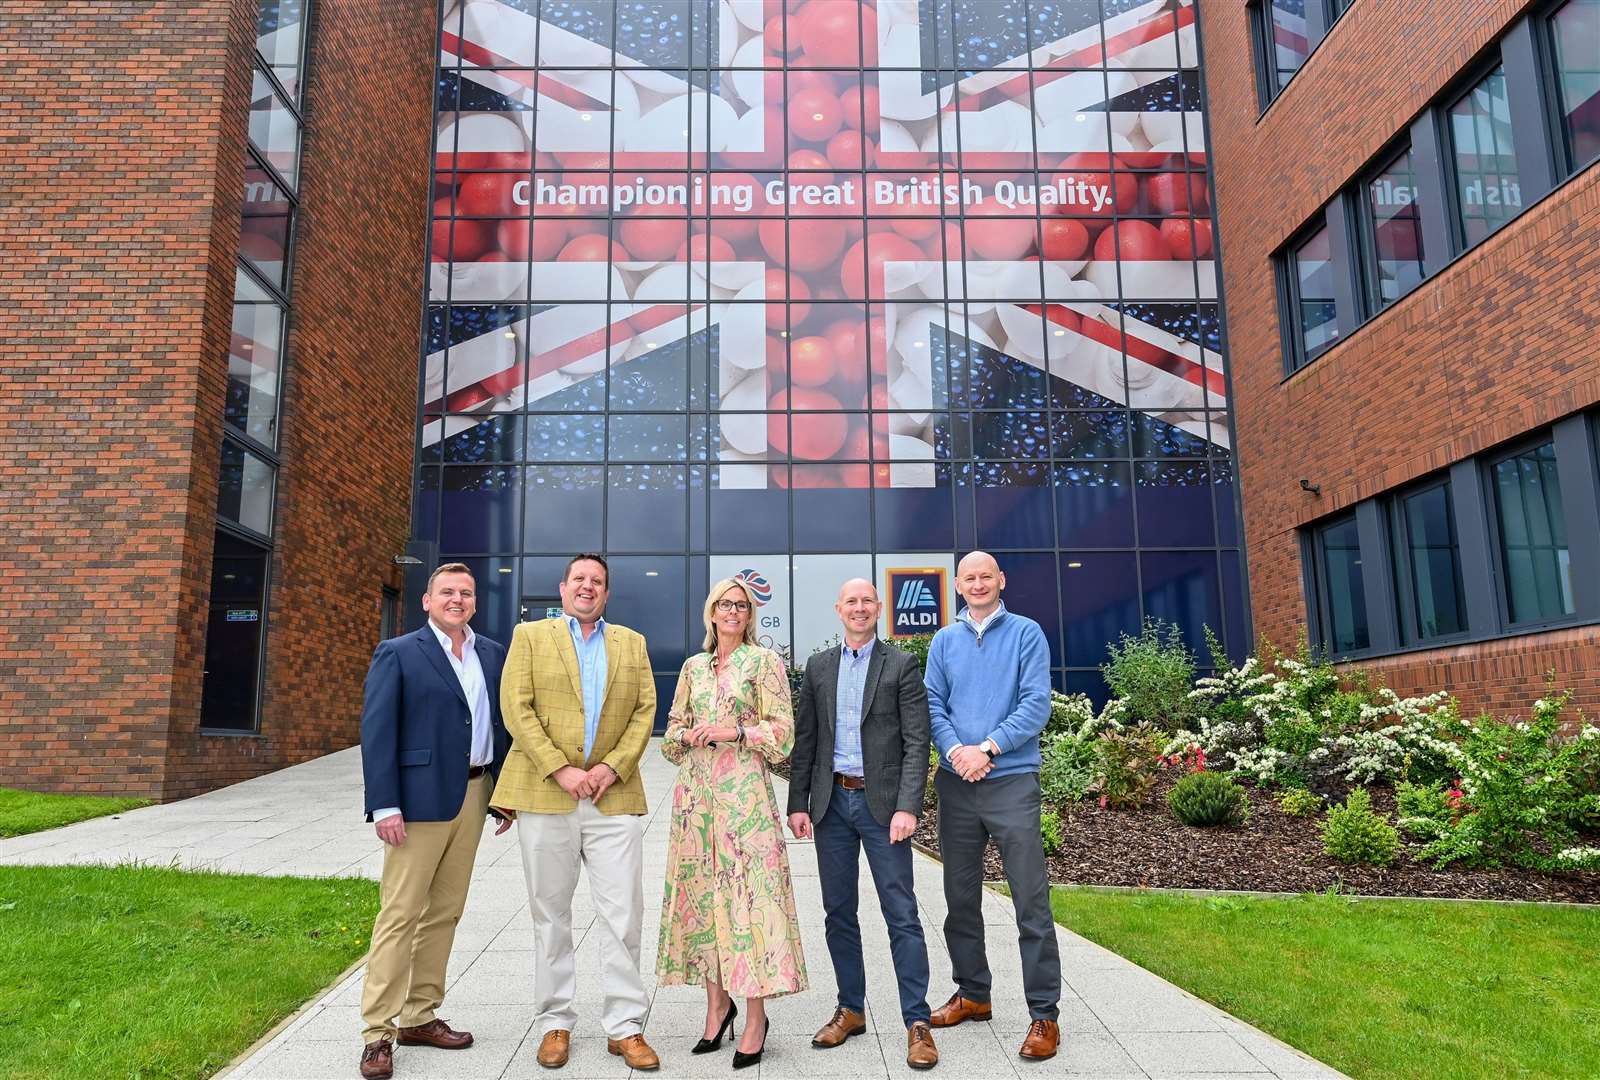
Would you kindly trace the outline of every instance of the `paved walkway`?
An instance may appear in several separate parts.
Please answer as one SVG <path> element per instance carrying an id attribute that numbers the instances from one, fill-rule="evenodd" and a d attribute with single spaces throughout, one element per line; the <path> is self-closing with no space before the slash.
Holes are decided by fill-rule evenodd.
<path id="1" fill-rule="evenodd" d="M 1336 1073 L 1100 947 L 1058 927 L 1065 977 L 1062 1004 L 1063 1051 L 1050 1063 L 1023 1062 L 1015 1053 L 1027 1024 L 1011 908 L 1003 896 L 989 895 L 983 908 L 994 975 L 995 1020 L 934 1033 L 943 1060 L 933 1076 L 995 1078 L 1065 1076 L 1127 1080 L 1339 1077 Z M 362 819 L 358 751 L 352 749 L 184 802 L 147 808 L 40 834 L 0 841 L 0 862 L 46 864 L 138 861 L 258 874 L 379 876 L 382 845 Z M 625 1077 L 627 1067 L 606 1052 L 599 1016 L 598 959 L 586 882 L 580 882 L 574 910 L 579 947 L 579 1025 L 567 1068 L 547 1074 L 534 1060 L 539 1034 L 531 1031 L 532 939 L 519 853 L 512 832 L 497 838 L 486 830 L 468 903 L 455 943 L 443 1017 L 477 1035 L 477 1045 L 464 1053 L 400 1047 L 395 1077 L 543 1077 L 582 1080 Z M 885 927 L 863 868 L 863 937 L 869 974 L 868 1033 L 826 1053 L 809 1046 L 810 1034 L 830 1016 L 835 1001 L 832 971 L 823 938 L 820 894 L 811 844 L 791 841 L 790 851 L 812 990 L 773 1003 L 767 1052 L 758 1070 L 737 1074 L 752 1080 L 909 1076 Z M 361 970 L 315 1002 L 226 1076 L 260 1080 L 357 1076 Z M 661 1078 L 732 1076 L 730 1052 L 695 1058 L 688 1051 L 702 1029 L 704 998 L 700 988 L 674 987 L 655 991 L 646 1034 L 663 1059 Z M 652 746 L 643 768 L 652 809 L 646 840 L 643 970 L 652 972 L 665 866 L 672 768 Z M 915 871 L 933 974 L 929 1003 L 938 1005 L 952 989 L 941 927 L 945 915 L 939 863 L 919 854 Z"/>

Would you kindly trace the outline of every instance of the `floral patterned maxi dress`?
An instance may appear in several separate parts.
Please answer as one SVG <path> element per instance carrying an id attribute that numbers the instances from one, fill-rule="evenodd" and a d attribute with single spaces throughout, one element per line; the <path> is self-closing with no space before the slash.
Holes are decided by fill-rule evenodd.
<path id="1" fill-rule="evenodd" d="M 668 862 L 656 970 L 661 986 L 717 980 L 734 996 L 767 997 L 802 991 L 808 986 L 780 813 L 767 765 L 785 760 L 793 746 L 793 720 L 788 684 L 781 659 L 771 650 L 741 644 L 719 673 L 710 652 L 690 656 L 681 671 L 662 746 L 664 755 L 680 768 L 673 796 Z M 746 728 L 746 745 L 730 742 L 702 748 L 685 746 L 682 738 L 691 726 L 738 724 Z"/>

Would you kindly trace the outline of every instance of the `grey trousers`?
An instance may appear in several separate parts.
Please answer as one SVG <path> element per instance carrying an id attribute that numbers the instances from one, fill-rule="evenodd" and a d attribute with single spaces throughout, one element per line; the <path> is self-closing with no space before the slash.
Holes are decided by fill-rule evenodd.
<path id="1" fill-rule="evenodd" d="M 944 927 L 955 982 L 962 997 L 977 1002 L 990 1002 L 992 978 L 986 955 L 982 912 L 983 852 L 991 835 L 999 847 L 1016 915 L 1025 994 L 1031 1019 L 1057 1020 L 1062 981 L 1060 959 L 1050 901 L 1048 876 L 1040 833 L 1040 787 L 1037 773 L 1016 774 L 969 783 L 941 766 L 935 780 L 939 808 L 938 833 L 944 868 L 944 889 L 948 912 Z"/>

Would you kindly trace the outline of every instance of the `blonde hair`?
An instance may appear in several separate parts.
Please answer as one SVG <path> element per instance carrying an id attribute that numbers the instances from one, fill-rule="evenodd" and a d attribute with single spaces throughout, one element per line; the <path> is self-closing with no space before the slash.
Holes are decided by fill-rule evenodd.
<path id="1" fill-rule="evenodd" d="M 743 634 L 743 643 L 754 646 L 758 644 L 755 631 L 757 606 L 754 595 L 746 583 L 736 578 L 728 578 L 717 582 L 711 587 L 704 605 L 703 617 L 706 633 L 703 644 L 704 651 L 710 653 L 715 651 L 717 643 L 717 633 L 713 618 L 716 603 L 730 588 L 738 588 L 750 606 Z"/>

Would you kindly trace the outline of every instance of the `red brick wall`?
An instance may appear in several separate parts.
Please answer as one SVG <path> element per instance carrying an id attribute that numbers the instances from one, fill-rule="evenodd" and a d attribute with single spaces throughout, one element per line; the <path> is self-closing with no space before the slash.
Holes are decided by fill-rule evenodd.
<path id="1" fill-rule="evenodd" d="M 433 0 L 318 4 L 314 18 L 289 354 L 263 721 L 259 736 L 199 737 L 198 726 L 221 423 L 256 7 L 252 0 L 101 0 L 94 4 L 12 0 L 0 6 L 0 121 L 10 140 L 0 167 L 0 497 L 0 574 L 15 598 L 0 626 L 0 785 L 177 798 L 354 743 L 363 673 L 379 628 L 379 594 L 407 534 L 434 33 Z"/>
<path id="2" fill-rule="evenodd" d="M 1211 132 L 1252 604 L 1257 633 L 1292 643 L 1306 616 L 1296 529 L 1308 522 L 1600 401 L 1600 366 L 1594 362 L 1593 337 L 1600 320 L 1600 174 L 1591 167 L 1292 377 L 1284 381 L 1272 253 L 1355 175 L 1528 6 L 1523 0 L 1457 4 L 1410 0 L 1354 4 L 1264 116 L 1257 105 L 1247 8 L 1240 0 L 1201 0 Z M 1543 687 L 1543 673 L 1554 669 L 1590 713 L 1600 709 L 1600 632 L 1587 628 L 1411 654 L 1367 665 L 1404 693 L 1449 687 L 1470 707 L 1522 712 Z M 1299 490 L 1301 476 L 1321 485 L 1320 497 Z"/>
<path id="3" fill-rule="evenodd" d="M 15 0 L 0 6 L 0 122 L 9 137 L 0 172 L 0 416 L 0 576 L 14 598 L 0 627 L 0 784 L 146 795 L 163 793 L 167 727 L 175 712 L 198 709 L 198 673 L 190 638 L 202 603 L 211 544 L 209 524 L 195 525 L 213 512 L 217 450 L 196 419 L 221 413 L 220 378 L 205 373 L 201 357 L 222 355 L 231 278 L 210 270 L 237 245 L 237 209 L 218 193 L 237 191 L 248 84 L 230 72 L 230 25 L 245 6 L 221 0 L 159 3 L 132 0 L 81 5 Z"/>
<path id="4" fill-rule="evenodd" d="M 390 557 L 404 550 L 409 524 L 431 137 L 432 81 L 437 15 L 434 0 L 400 0 L 353 4 L 324 1 L 315 6 L 307 74 L 303 152 L 278 485 L 276 543 L 268 608 L 266 688 L 258 737 L 201 736 L 195 721 L 173 725 L 165 791 L 168 798 L 193 794 L 350 746 L 358 742 L 362 684 L 380 629 L 382 588 L 401 582 Z"/>

